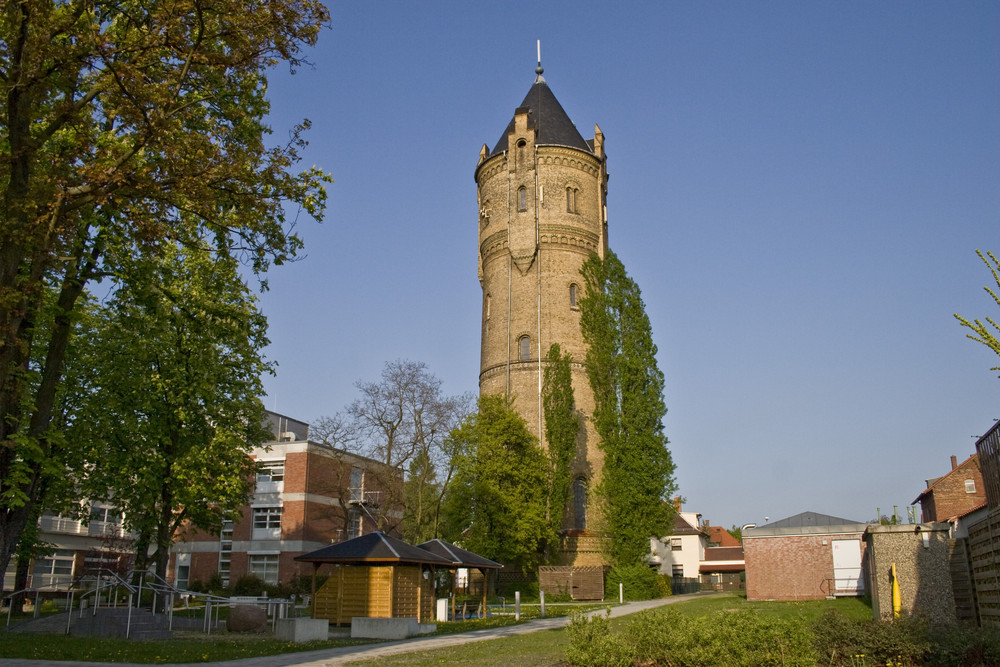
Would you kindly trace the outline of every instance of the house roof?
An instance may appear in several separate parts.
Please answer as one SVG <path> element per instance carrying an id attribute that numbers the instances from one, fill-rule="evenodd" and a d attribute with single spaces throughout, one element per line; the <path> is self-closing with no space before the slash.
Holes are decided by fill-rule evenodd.
<path id="1" fill-rule="evenodd" d="M 316 563 L 357 564 L 425 564 L 437 566 L 452 566 L 452 561 L 421 548 L 416 547 L 378 531 L 335 544 L 295 557 L 296 561 Z"/>
<path id="2" fill-rule="evenodd" d="M 932 493 L 935 488 L 939 483 L 957 473 L 967 465 L 972 462 L 978 465 L 978 452 L 973 454 L 964 461 L 958 465 L 945 475 L 941 477 L 928 479 L 927 482 L 927 487 L 912 503 L 917 504 L 928 495 Z"/>
<path id="3" fill-rule="evenodd" d="M 721 547 L 736 547 L 740 546 L 739 540 L 732 535 L 726 529 L 721 526 L 706 526 L 709 533 L 709 542 L 717 543 Z"/>
<path id="4" fill-rule="evenodd" d="M 744 540 L 749 538 L 782 535 L 839 533 L 852 532 L 863 532 L 868 524 L 828 515 L 807 511 L 766 525 L 747 529 L 743 534 Z"/>
<path id="5" fill-rule="evenodd" d="M 515 114 L 527 110 L 529 125 L 535 129 L 535 145 L 554 145 L 567 146 L 591 153 L 593 149 L 583 138 L 548 86 L 539 69 L 537 77 Z M 508 149 L 508 135 L 515 128 L 513 117 L 490 154 L 490 158 Z"/>
<path id="6" fill-rule="evenodd" d="M 435 539 L 417 545 L 418 548 L 425 550 L 450 561 L 454 566 L 484 569 L 499 569 L 503 565 L 439 539 Z"/>
<path id="7" fill-rule="evenodd" d="M 676 512 L 674 516 L 674 529 L 672 535 L 676 536 L 683 535 L 700 535 L 703 531 L 696 526 L 691 524 L 688 520 L 684 518 L 681 512 Z"/>

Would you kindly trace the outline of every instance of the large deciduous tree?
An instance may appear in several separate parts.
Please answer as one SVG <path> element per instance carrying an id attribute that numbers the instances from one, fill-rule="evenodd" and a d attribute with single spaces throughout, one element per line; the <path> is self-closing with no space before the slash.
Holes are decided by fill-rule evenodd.
<path id="1" fill-rule="evenodd" d="M 262 375 L 272 368 L 261 358 L 266 339 L 266 322 L 238 271 L 238 264 L 233 258 L 216 258 L 206 247 L 170 246 L 155 256 L 134 261 L 149 274 L 142 283 L 120 283 L 109 301 L 96 312 L 93 328 L 79 344 L 72 363 L 90 369 L 89 383 L 76 401 L 77 417 L 66 435 L 92 464 L 80 473 L 80 488 L 90 498 L 110 501 L 124 513 L 125 526 L 136 534 L 137 569 L 145 569 L 150 546 L 158 575 L 165 576 L 169 548 L 184 522 L 217 534 L 224 518 L 234 518 L 251 494 L 255 464 L 248 453 L 270 437 L 264 422 Z"/>
<path id="2" fill-rule="evenodd" d="M 266 72 L 278 62 L 301 63 L 301 48 L 313 44 L 329 16 L 316 0 L 187 0 L 182 2 L 11 0 L 0 5 L 0 571 L 5 569 L 22 533 L 59 472 L 66 449 L 52 424 L 75 314 L 90 282 L 110 275 L 141 282 L 145 277 L 126 275 L 125 259 L 164 246 L 207 238 L 219 257 L 240 256 L 258 273 L 293 256 L 301 241 L 287 229 L 285 210 L 303 209 L 318 219 L 324 206 L 326 176 L 317 170 L 294 171 L 304 125 L 293 129 L 287 141 L 268 146 Z M 47 291 L 53 303 L 51 324 L 43 325 Z"/>
<path id="3" fill-rule="evenodd" d="M 996 354 L 1000 355 L 1000 325 L 997 320 L 988 316 L 984 318 L 985 322 L 978 319 L 970 321 L 956 314 L 954 314 L 963 327 L 970 329 L 973 333 L 967 334 L 968 338 L 981 343 L 993 350 Z M 988 286 L 984 288 L 998 306 L 1000 306 L 1000 261 L 994 253 L 977 250 L 976 253 L 987 266 L 991 273 L 997 290 Z M 1000 366 L 991 368 L 991 370 L 1000 370 Z"/>
<path id="4" fill-rule="evenodd" d="M 536 438 L 530 433 L 524 420 L 514 409 L 505 395 L 480 396 L 477 412 L 468 416 L 452 434 L 456 459 L 456 472 L 446 500 L 447 537 L 488 558 L 510 564 L 523 571 L 530 571 L 538 565 L 550 534 L 546 513 L 547 462 Z"/>
<path id="5" fill-rule="evenodd" d="M 603 503 L 603 514 L 610 537 L 609 554 L 614 565 L 625 566 L 639 564 L 649 550 L 649 537 L 669 534 L 672 507 L 666 500 L 675 492 L 674 467 L 662 423 L 666 410 L 663 396 L 664 378 L 657 365 L 650 323 L 638 287 L 615 254 L 609 251 L 603 260 L 593 253 L 581 269 L 587 292 L 580 300 L 582 334 L 588 346 L 585 367 L 595 400 L 593 420 L 604 454 L 602 475 L 596 491 Z"/>

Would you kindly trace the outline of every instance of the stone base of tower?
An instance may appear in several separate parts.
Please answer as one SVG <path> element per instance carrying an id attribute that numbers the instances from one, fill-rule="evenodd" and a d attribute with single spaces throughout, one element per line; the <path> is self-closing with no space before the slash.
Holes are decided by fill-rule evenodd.
<path id="1" fill-rule="evenodd" d="M 607 537 L 594 531 L 578 530 L 572 530 L 563 532 L 560 553 L 560 565 L 579 567 L 588 566 L 605 566 L 609 565 L 605 555 L 607 548 Z"/>

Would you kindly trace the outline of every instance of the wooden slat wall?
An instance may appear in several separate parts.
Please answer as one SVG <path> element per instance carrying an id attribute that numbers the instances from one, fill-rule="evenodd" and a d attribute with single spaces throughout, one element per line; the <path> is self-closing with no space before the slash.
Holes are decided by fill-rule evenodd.
<path id="1" fill-rule="evenodd" d="M 433 582 L 424 580 L 421 566 L 339 566 L 316 593 L 314 618 L 325 618 L 338 625 L 349 625 L 353 617 L 399 618 L 404 617 L 430 621 L 434 611 Z"/>
<path id="2" fill-rule="evenodd" d="M 956 608 L 956 615 L 959 620 L 977 623 L 976 602 L 975 590 L 972 577 L 972 569 L 967 538 L 949 540 L 949 560 L 950 572 Z"/>
<path id="3" fill-rule="evenodd" d="M 969 527 L 969 549 L 971 554 L 972 572 L 981 625 L 991 625 L 1000 627 L 1000 510 L 994 509 L 987 518 Z"/>

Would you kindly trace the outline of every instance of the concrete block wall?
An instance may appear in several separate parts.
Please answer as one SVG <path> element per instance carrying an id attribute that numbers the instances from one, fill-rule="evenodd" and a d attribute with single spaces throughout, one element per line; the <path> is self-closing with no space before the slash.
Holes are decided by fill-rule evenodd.
<path id="1" fill-rule="evenodd" d="M 866 530 L 864 538 L 868 547 L 868 564 L 872 593 L 873 614 L 875 618 L 889 619 L 893 616 L 892 602 L 891 565 L 896 564 L 902 611 L 924 617 L 933 623 L 956 623 L 956 612 L 949 563 L 949 525 L 942 523 L 924 523 L 920 524 L 890 526 L 872 525 Z"/>

